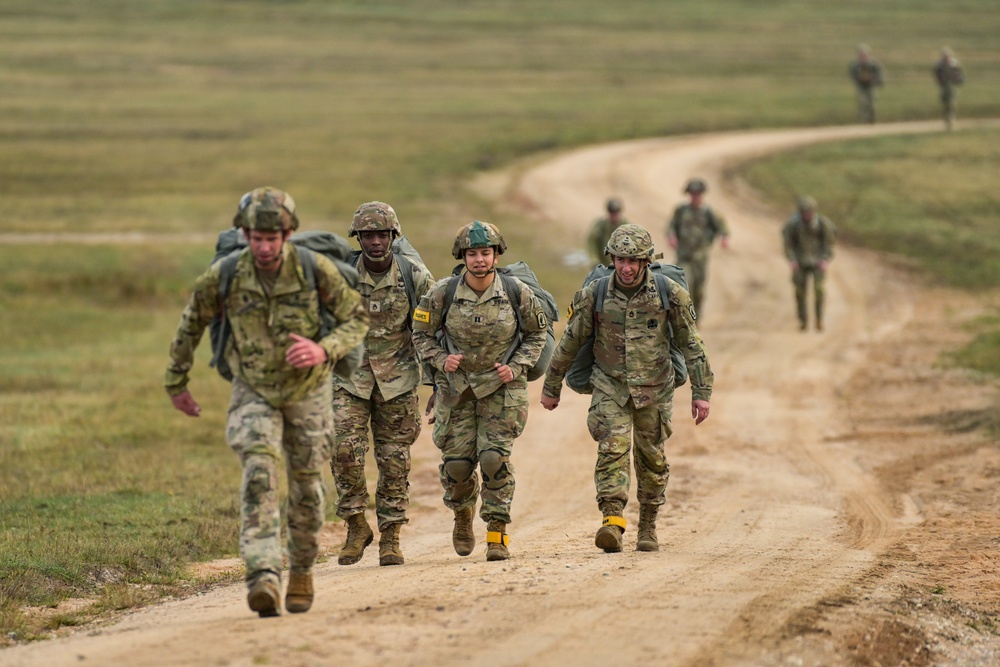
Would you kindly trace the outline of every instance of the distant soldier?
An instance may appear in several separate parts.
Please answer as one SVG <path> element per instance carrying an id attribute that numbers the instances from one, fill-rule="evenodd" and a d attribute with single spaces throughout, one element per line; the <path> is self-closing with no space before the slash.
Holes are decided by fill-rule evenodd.
<path id="1" fill-rule="evenodd" d="M 336 416 L 336 446 L 331 466 L 338 493 L 337 514 L 347 522 L 348 534 L 337 561 L 342 565 L 357 564 L 374 535 L 364 515 L 369 501 L 365 470 L 365 457 L 369 447 L 369 428 L 374 448 L 374 458 L 379 471 L 375 506 L 380 534 L 379 565 L 403 565 L 404 559 L 399 543 L 400 528 L 407 522 L 406 514 L 409 498 L 410 449 L 420 432 L 417 390 L 421 379 L 420 366 L 411 333 L 411 304 L 407 284 L 411 285 L 416 298 L 423 296 L 433 285 L 432 275 L 421 265 L 398 257 L 391 250 L 392 243 L 402 232 L 395 210 L 386 203 L 375 201 L 361 204 L 355 212 L 348 236 L 358 236 L 361 250 L 355 265 L 360 275 L 359 286 L 363 305 L 370 318 L 370 327 L 365 342 L 365 356 L 359 368 L 347 379 L 334 375 L 333 405 Z"/>
<path id="2" fill-rule="evenodd" d="M 575 293 L 568 323 L 547 371 L 541 402 L 548 411 L 558 407 L 563 381 L 583 344 L 593 336 L 594 367 L 592 373 L 593 392 L 587 422 L 591 436 L 598 444 L 595 478 L 598 505 L 604 520 L 595 537 L 595 546 L 609 553 L 621 551 L 626 524 L 624 513 L 630 490 L 630 453 L 632 446 L 640 514 L 636 551 L 659 551 L 655 520 L 664 500 L 670 470 L 664 452 L 665 440 L 670 437 L 675 376 L 669 348 L 672 338 L 683 351 L 692 389 L 692 415 L 697 425 L 708 418 L 714 378 L 702 340 L 696 328 L 693 306 L 686 290 L 669 279 L 669 309 L 665 310 L 651 271 L 647 269 L 654 252 L 651 235 L 644 229 L 632 224 L 619 227 L 608 242 L 608 251 L 613 257 L 615 272 L 611 281 L 595 281 Z M 601 312 L 595 314 L 595 298 L 597 286 L 605 285 L 607 290 Z"/>
<path id="3" fill-rule="evenodd" d="M 788 220 L 783 229 L 784 252 L 791 266 L 800 330 L 805 331 L 808 327 L 807 293 L 808 279 L 812 277 L 815 307 L 815 326 L 817 330 L 823 330 L 824 298 L 824 282 L 826 270 L 832 258 L 835 239 L 835 228 L 832 222 L 824 216 L 818 214 L 816 200 L 808 195 L 799 198 L 797 212 Z"/>
<path id="4" fill-rule="evenodd" d="M 935 78 L 939 87 L 944 119 L 948 130 L 952 130 L 957 116 L 956 89 L 964 83 L 964 73 L 958 60 L 949 47 L 944 47 L 941 52 L 941 56 L 933 68 Z"/>
<path id="5" fill-rule="evenodd" d="M 849 74 L 856 87 L 858 103 L 858 110 L 860 122 L 867 123 L 875 123 L 874 90 L 883 85 L 883 69 L 880 63 L 871 56 L 870 48 L 864 44 L 860 44 L 857 51 L 857 59 L 849 66 Z"/>
<path id="6" fill-rule="evenodd" d="M 480 517 L 487 523 L 487 561 L 507 560 L 510 556 L 506 531 L 515 487 L 514 470 L 510 462 L 514 440 L 521 435 L 528 416 L 527 371 L 535 365 L 546 343 L 548 320 L 537 297 L 527 285 L 511 275 L 509 283 L 496 272 L 499 257 L 508 248 L 499 230 L 492 224 L 475 221 L 459 229 L 451 254 L 465 264 L 459 278 L 443 278 L 422 298 L 413 316 L 414 341 L 422 359 L 437 370 L 433 439 L 442 456 L 440 473 L 445 505 L 454 511 L 453 547 L 461 557 L 470 554 L 476 545 L 472 522 L 480 489 L 477 468 L 482 476 Z M 514 311 L 514 302 L 507 289 L 518 289 L 519 317 Z M 450 285 L 454 290 L 446 314 L 445 309 Z"/>
<path id="7" fill-rule="evenodd" d="M 233 225 L 242 228 L 249 246 L 239 255 L 228 291 L 221 284 L 222 260 L 216 262 L 197 280 L 172 343 L 164 384 L 175 408 L 194 418 L 202 411 L 187 388 L 195 350 L 204 331 L 216 316 L 225 315 L 232 330 L 224 354 L 234 377 L 226 427 L 227 444 L 238 454 L 242 468 L 240 549 L 246 568 L 248 606 L 262 617 L 279 615 L 282 561 L 278 463 L 284 457 L 288 485 L 287 546 L 290 574 L 284 607 L 290 612 L 306 612 L 313 602 L 312 567 L 319 551 L 319 534 L 324 522 L 324 496 L 322 470 L 331 454 L 334 437 L 331 372 L 335 362 L 364 340 L 369 321 L 359 296 L 328 258 L 288 242 L 299 223 L 291 196 L 275 188 L 258 188 L 242 197 Z M 321 301 L 340 324 L 321 338 Z M 312 281 L 306 279 L 306 262 L 313 267 Z"/>
<path id="8" fill-rule="evenodd" d="M 587 242 L 588 251 L 597 264 L 608 264 L 611 260 L 605 252 L 605 248 L 612 233 L 619 226 L 628 222 L 622 215 L 623 205 L 622 201 L 615 196 L 606 201 L 607 215 L 596 220 L 593 224 Z"/>
<path id="9" fill-rule="evenodd" d="M 676 208 L 668 225 L 667 233 L 669 245 L 677 251 L 676 263 L 684 269 L 691 297 L 698 317 L 702 314 L 708 271 L 709 252 L 715 239 L 719 238 L 721 247 L 728 248 L 729 231 L 724 219 L 703 202 L 707 186 L 703 180 L 695 178 L 687 183 L 684 190 L 689 196 L 689 202 Z"/>

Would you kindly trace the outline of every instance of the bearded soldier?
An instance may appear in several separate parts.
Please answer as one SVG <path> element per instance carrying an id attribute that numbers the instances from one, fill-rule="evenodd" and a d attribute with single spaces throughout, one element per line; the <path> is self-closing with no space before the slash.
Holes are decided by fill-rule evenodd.
<path id="1" fill-rule="evenodd" d="M 435 368 L 436 396 L 433 439 L 442 456 L 440 473 L 445 505 L 454 511 L 453 547 L 461 557 L 470 554 L 476 545 L 472 522 L 478 494 L 483 498 L 479 516 L 487 523 L 487 561 L 509 559 L 507 527 L 511 520 L 510 510 L 515 487 L 514 469 L 510 461 L 514 440 L 521 435 L 527 419 L 528 405 L 526 371 L 534 366 L 545 345 L 548 320 L 537 297 L 527 285 L 511 275 L 500 279 L 496 270 L 499 256 L 508 248 L 499 230 L 492 224 L 475 221 L 460 228 L 453 244 L 452 256 L 464 263 L 460 275 L 440 281 L 421 300 L 413 316 L 413 337 L 421 358 Z M 514 311 L 517 302 L 521 314 Z"/>
<path id="2" fill-rule="evenodd" d="M 693 305 L 686 290 L 668 278 L 670 308 L 666 310 L 648 265 L 654 253 L 652 238 L 647 230 L 630 223 L 615 230 L 606 248 L 614 260 L 613 280 L 592 282 L 574 295 L 567 327 L 555 351 L 545 381 L 541 401 L 548 411 L 558 407 L 564 377 L 585 342 L 593 336 L 594 367 L 592 373 L 593 392 L 587 422 L 591 436 L 598 444 L 595 478 L 598 505 L 605 518 L 595 537 L 595 545 L 606 552 L 621 552 L 626 524 L 624 513 L 630 490 L 630 453 L 632 446 L 640 514 L 636 551 L 659 551 L 655 524 L 658 511 L 663 504 L 670 470 L 664 452 L 665 440 L 670 436 L 675 375 L 669 350 L 672 339 L 682 349 L 692 389 L 692 415 L 697 425 L 708 418 L 714 377 L 700 336 L 697 330 Z M 595 295 L 601 284 L 607 290 L 601 310 L 595 315 Z"/>
<path id="3" fill-rule="evenodd" d="M 234 376 L 225 437 L 242 462 L 240 551 L 246 567 L 248 606 L 262 617 L 280 614 L 282 554 L 277 465 L 283 453 L 286 463 L 288 491 L 287 523 L 290 576 L 284 607 L 290 612 L 306 612 L 313 602 L 312 566 L 319 551 L 319 534 L 324 521 L 324 494 L 321 473 L 333 447 L 333 423 L 331 373 L 334 363 L 363 341 L 369 322 L 358 295 L 328 258 L 288 242 L 299 223 L 292 198 L 281 190 L 264 187 L 243 195 L 234 221 L 250 245 L 238 256 L 229 286 L 222 285 L 222 266 L 228 259 L 218 260 L 197 280 L 171 346 L 165 386 L 175 408 L 194 418 L 200 415 L 200 407 L 186 387 L 195 349 L 204 331 L 216 316 L 224 315 L 231 329 L 224 356 Z M 321 336 L 321 301 L 339 323 L 329 334 Z M 313 282 L 307 279 L 306 263 L 313 268 Z"/>
<path id="4" fill-rule="evenodd" d="M 417 389 L 421 379 L 420 367 L 411 333 L 412 308 L 407 284 L 412 286 L 412 296 L 418 299 L 433 286 L 432 276 L 423 266 L 394 253 L 391 248 L 394 240 L 402 234 L 395 210 L 386 203 L 375 201 L 361 204 L 355 212 L 348 236 L 358 237 L 361 250 L 355 264 L 360 276 L 358 288 L 370 319 L 370 328 L 365 341 L 365 356 L 359 368 L 347 379 L 334 375 L 333 405 L 336 416 L 336 447 L 331 466 L 338 493 L 337 513 L 348 524 L 348 535 L 338 558 L 340 565 L 357 564 L 374 535 L 364 516 L 369 499 L 365 474 L 365 457 L 369 447 L 369 425 L 379 474 L 376 493 L 376 514 L 380 533 L 379 565 L 403 565 L 404 559 L 399 543 L 400 528 L 405 523 L 409 496 L 410 449 L 420 432 Z"/>
<path id="5" fill-rule="evenodd" d="M 695 311 L 700 316 L 702 312 L 708 273 L 709 253 L 716 238 L 720 238 L 720 245 L 724 248 L 728 248 L 729 231 L 724 219 L 703 202 L 707 187 L 704 181 L 696 178 L 689 181 L 686 185 L 684 191 L 689 197 L 689 202 L 677 207 L 668 225 L 667 233 L 669 245 L 676 250 L 677 256 L 676 263 L 684 269 Z"/>

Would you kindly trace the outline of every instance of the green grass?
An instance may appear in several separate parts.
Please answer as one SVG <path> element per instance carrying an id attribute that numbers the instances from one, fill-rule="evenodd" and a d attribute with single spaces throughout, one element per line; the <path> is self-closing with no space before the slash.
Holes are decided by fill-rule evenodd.
<path id="1" fill-rule="evenodd" d="M 954 2 L 857 0 L 834 3 L 709 0 L 699 3 L 475 0 L 226 2 L 221 0 L 7 0 L 0 9 L 0 195 L 3 232 L 140 231 L 210 234 L 227 226 L 240 193 L 266 183 L 285 188 L 295 196 L 305 226 L 345 230 L 356 204 L 378 197 L 395 205 L 407 233 L 433 268 L 449 267 L 450 233 L 472 217 L 494 220 L 563 302 L 582 277 L 559 269 L 559 238 L 539 243 L 534 229 L 480 200 L 463 186 L 470 175 L 531 155 L 599 141 L 726 129 L 854 123 L 856 104 L 845 72 L 857 42 L 869 42 L 889 72 L 878 106 L 883 121 L 938 118 L 938 102 L 929 69 L 941 45 L 950 44 L 967 68 L 968 84 L 960 93 L 961 117 L 1000 115 L 1000 65 L 995 51 L 1000 19 L 992 0 Z M 141 604 L 185 584 L 184 564 L 236 553 L 237 462 L 222 441 L 228 385 L 213 377 L 202 349 L 192 388 L 208 410 L 195 421 L 171 410 L 160 385 L 169 342 L 190 283 L 211 257 L 210 243 L 122 246 L 0 246 L 0 588 L 0 636 L 35 637 L 108 611 Z M 952 173 L 937 166 L 942 160 L 970 176 L 918 210 L 909 191 L 863 189 L 866 196 L 832 217 L 859 242 L 879 244 L 849 230 L 853 213 L 907 211 L 910 245 L 922 247 L 936 220 L 947 220 L 973 240 L 995 200 L 985 179 L 995 170 L 995 135 L 959 133 L 929 152 L 906 157 L 925 189 Z M 828 156 L 830 187 L 851 188 L 863 177 L 893 180 L 848 154 Z M 39 618 L 24 613 L 25 605 L 53 606 L 68 597 L 94 598 L 93 607 Z M 834 197 L 817 170 L 814 192 L 826 206 L 850 198 Z M 894 154 L 906 154 L 912 140 L 876 144 Z M 784 200 L 792 190 L 776 175 L 773 195 Z"/>

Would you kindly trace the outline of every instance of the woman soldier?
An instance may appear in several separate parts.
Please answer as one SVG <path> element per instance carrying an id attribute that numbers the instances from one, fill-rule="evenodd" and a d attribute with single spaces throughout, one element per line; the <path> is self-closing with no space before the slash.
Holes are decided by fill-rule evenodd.
<path id="1" fill-rule="evenodd" d="M 514 472 L 510 459 L 513 442 L 522 432 L 526 422 L 528 404 L 526 371 L 534 365 L 544 347 L 548 322 L 541 305 L 529 287 L 510 275 L 498 280 L 497 258 L 506 251 L 506 242 L 493 224 L 475 221 L 459 229 L 451 254 L 463 263 L 460 274 L 440 281 L 422 298 L 413 315 L 413 337 L 419 356 L 435 369 L 436 399 L 432 438 L 443 455 L 440 470 L 445 505 L 454 511 L 453 547 L 460 556 L 470 555 L 476 545 L 472 522 L 482 474 L 480 517 L 487 523 L 487 561 L 509 559 L 506 525 L 510 522 L 510 508 L 515 487 Z M 517 295 L 510 295 L 507 290 L 519 290 Z M 520 313 L 515 313 L 515 303 L 519 304 Z"/>

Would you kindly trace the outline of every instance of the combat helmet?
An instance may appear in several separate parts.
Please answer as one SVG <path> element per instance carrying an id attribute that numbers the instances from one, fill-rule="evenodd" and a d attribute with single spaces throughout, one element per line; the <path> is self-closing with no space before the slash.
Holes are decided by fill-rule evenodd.
<path id="1" fill-rule="evenodd" d="M 299 221 L 295 212 L 295 203 L 291 196 L 282 190 L 271 187 L 260 187 L 244 194 L 239 201 L 238 210 L 233 219 L 233 227 L 242 227 L 248 231 L 252 230 L 265 231 L 286 231 L 298 229 Z"/>
<path id="2" fill-rule="evenodd" d="M 354 213 L 353 220 L 349 233 L 349 237 L 358 236 L 361 231 L 388 231 L 392 233 L 392 237 L 395 238 L 402 235 L 399 221 L 395 211 L 389 204 L 378 201 L 372 201 L 360 205 Z"/>
<path id="3" fill-rule="evenodd" d="M 475 248 L 494 247 L 497 255 L 503 254 L 507 248 L 506 242 L 497 227 L 490 223 L 477 220 L 465 225 L 458 230 L 453 247 L 452 254 L 455 259 L 463 259 L 465 250 Z"/>
<path id="4" fill-rule="evenodd" d="M 616 197 L 612 197 L 607 200 L 606 206 L 606 210 L 610 213 L 620 212 L 623 208 L 622 200 Z"/>
<path id="5" fill-rule="evenodd" d="M 654 251 L 653 241 L 649 231 L 637 225 L 628 223 L 620 226 L 614 230 L 605 248 L 605 253 L 617 257 L 624 257 L 646 259 L 652 258 Z"/>
<path id="6" fill-rule="evenodd" d="M 818 207 L 817 202 L 814 198 L 808 195 L 803 195 L 798 197 L 797 202 L 798 211 L 816 211 Z"/>
<path id="7" fill-rule="evenodd" d="M 703 193 L 708 189 L 705 181 L 699 178 L 693 178 L 687 182 L 683 192 L 691 194 L 694 193 Z"/>

